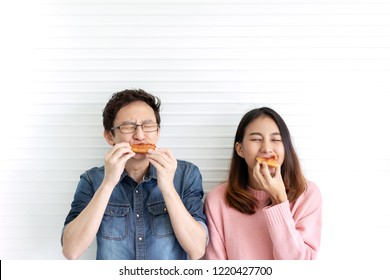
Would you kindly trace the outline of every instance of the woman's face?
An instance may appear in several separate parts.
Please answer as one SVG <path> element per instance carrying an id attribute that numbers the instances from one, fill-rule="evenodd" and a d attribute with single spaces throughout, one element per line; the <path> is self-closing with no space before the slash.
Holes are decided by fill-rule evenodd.
<path id="1" fill-rule="evenodd" d="M 236 143 L 235 148 L 239 156 L 245 159 L 245 160 L 251 173 L 256 163 L 256 157 L 260 157 L 271 158 L 276 156 L 279 165 L 282 165 L 285 155 L 285 150 L 280 132 L 276 124 L 273 119 L 265 115 L 263 115 L 253 120 L 246 128 L 242 143 Z M 275 168 L 269 166 L 270 173 L 274 175 Z"/>

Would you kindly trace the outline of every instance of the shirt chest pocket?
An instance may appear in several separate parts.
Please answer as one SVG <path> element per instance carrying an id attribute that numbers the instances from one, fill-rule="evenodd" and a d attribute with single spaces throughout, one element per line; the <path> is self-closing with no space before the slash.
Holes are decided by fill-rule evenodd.
<path id="1" fill-rule="evenodd" d="M 172 236 L 173 234 L 173 230 L 168 212 L 166 206 L 164 202 L 160 202 L 156 203 L 150 204 L 147 207 L 148 211 L 151 216 L 152 222 L 152 230 L 153 234 L 157 237 L 165 237 Z"/>
<path id="2" fill-rule="evenodd" d="M 127 237 L 128 231 L 128 217 L 130 206 L 116 205 L 108 204 L 105 211 L 100 228 L 99 229 L 98 234 L 107 239 L 118 240 L 122 240 Z"/>

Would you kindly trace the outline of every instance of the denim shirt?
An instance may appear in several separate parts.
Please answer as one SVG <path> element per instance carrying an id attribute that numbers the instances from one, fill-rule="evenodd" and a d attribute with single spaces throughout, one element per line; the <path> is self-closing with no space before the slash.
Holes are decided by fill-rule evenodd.
<path id="1" fill-rule="evenodd" d="M 126 172 L 123 173 L 119 182 L 113 190 L 96 236 L 97 240 L 97 259 L 148 259 L 152 260 L 161 259 L 187 259 L 187 254 L 180 245 L 174 234 L 169 216 L 175 213 L 168 213 L 162 194 L 157 184 L 157 170 L 150 164 L 148 171 L 142 182 L 138 183 L 128 176 Z M 174 178 L 174 185 L 186 208 L 195 220 L 201 223 L 207 234 L 206 219 L 203 210 L 203 199 L 202 177 L 197 166 L 189 162 L 179 160 Z M 65 226 L 79 215 L 82 210 L 86 207 L 101 184 L 104 176 L 104 167 L 95 167 L 82 174 L 74 196 L 70 211 L 65 221 Z"/>

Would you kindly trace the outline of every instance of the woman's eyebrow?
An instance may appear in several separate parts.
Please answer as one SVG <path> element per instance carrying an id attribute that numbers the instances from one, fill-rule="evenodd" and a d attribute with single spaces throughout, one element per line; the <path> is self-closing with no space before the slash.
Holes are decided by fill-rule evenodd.
<path id="1" fill-rule="evenodd" d="M 259 132 L 253 132 L 248 135 L 250 136 L 264 136 Z M 273 132 L 275 133 L 271 133 L 271 136 L 281 136 L 281 133 L 277 132 Z"/>

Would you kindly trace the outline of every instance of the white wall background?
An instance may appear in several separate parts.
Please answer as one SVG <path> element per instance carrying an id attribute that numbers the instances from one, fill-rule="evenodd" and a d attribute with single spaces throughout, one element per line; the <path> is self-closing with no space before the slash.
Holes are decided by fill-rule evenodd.
<path id="1" fill-rule="evenodd" d="M 61 259 L 60 233 L 80 174 L 89 167 L 102 165 L 102 159 L 108 147 L 102 135 L 102 109 L 112 93 L 127 88 L 142 88 L 162 98 L 162 135 L 159 145 L 172 149 L 176 157 L 195 162 L 202 171 L 206 191 L 225 179 L 236 127 L 243 114 L 254 107 L 270 106 L 281 114 L 289 126 L 307 177 L 318 184 L 323 194 L 324 220 L 322 247 L 318 258 L 331 262 L 363 258 L 372 263 L 390 253 L 390 205 L 389 201 L 390 159 L 389 113 L 390 73 L 390 1 L 316 0 L 275 1 L 235 0 L 102 0 L 45 0 L 3 3 L 1 9 L 1 92 L 0 123 L 1 127 L 0 164 L 0 259 Z M 95 245 L 82 258 L 95 259 Z"/>

